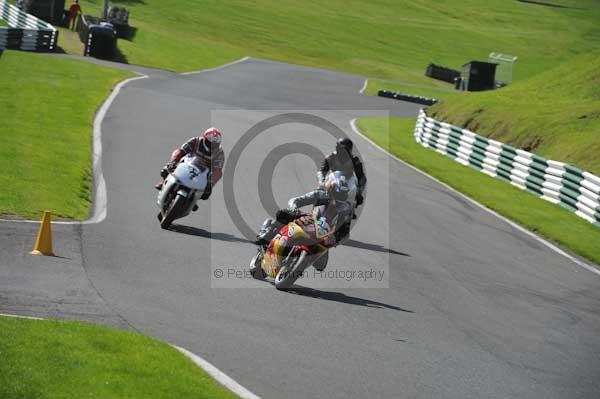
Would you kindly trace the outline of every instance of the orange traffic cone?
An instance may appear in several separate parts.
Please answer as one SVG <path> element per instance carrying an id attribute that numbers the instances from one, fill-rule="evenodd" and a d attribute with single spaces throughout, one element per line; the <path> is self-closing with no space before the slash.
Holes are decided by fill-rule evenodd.
<path id="1" fill-rule="evenodd" d="M 33 251 L 30 252 L 30 254 L 35 255 L 39 255 L 54 256 L 52 249 L 52 243 L 51 220 L 51 211 L 44 211 L 42 222 L 39 229 L 36 241 Z"/>

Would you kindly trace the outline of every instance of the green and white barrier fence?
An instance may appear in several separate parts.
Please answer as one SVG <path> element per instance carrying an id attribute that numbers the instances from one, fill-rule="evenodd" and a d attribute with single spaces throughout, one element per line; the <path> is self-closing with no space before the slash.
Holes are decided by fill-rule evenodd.
<path id="1" fill-rule="evenodd" d="M 575 213 L 586 220 L 600 227 L 600 177 L 594 175 L 567 164 L 546 159 L 526 151 L 487 138 L 429 117 L 421 110 L 418 117 L 414 133 L 416 141 L 422 145 L 454 159 L 461 164 L 472 167 L 493 177 L 504 180 L 521 189 L 526 190 L 546 200 L 559 205 Z"/>
<path id="2" fill-rule="evenodd" d="M 5 0 L 0 0 L 0 19 L 5 20 L 9 26 L 8 28 L 0 28 L 0 51 L 5 48 L 26 50 L 31 51 L 50 51 L 54 49 L 57 42 L 58 32 L 56 28 L 50 24 L 31 15 L 22 11 Z"/>

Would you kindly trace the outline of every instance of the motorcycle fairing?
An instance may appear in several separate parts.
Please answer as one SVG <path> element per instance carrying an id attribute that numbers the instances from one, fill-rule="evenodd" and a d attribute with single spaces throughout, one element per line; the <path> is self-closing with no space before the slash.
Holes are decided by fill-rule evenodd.
<path id="1" fill-rule="evenodd" d="M 300 239 L 307 239 L 311 237 L 299 225 L 294 222 L 291 222 L 282 227 L 278 234 L 272 239 L 267 248 L 264 255 L 261 266 L 267 275 L 274 278 L 282 267 L 282 262 L 284 258 L 285 251 L 294 245 L 294 243 Z"/>

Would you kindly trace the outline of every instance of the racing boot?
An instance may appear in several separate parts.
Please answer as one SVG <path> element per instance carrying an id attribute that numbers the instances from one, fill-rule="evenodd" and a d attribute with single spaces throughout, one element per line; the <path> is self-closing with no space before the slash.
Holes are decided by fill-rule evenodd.
<path id="1" fill-rule="evenodd" d="M 256 237 L 255 244 L 262 247 L 266 247 L 277 233 L 282 226 L 280 223 L 278 223 L 272 219 L 268 218 L 263 223 Z"/>

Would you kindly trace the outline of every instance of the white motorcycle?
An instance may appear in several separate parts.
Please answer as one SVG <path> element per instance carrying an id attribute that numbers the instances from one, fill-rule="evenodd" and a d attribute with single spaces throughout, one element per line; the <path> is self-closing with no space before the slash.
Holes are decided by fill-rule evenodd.
<path id="1" fill-rule="evenodd" d="M 203 164 L 200 158 L 191 154 L 187 154 L 180 162 L 174 171 L 167 176 L 159 193 L 157 201 L 160 210 L 158 217 L 162 229 L 168 229 L 174 220 L 182 218 L 190 214 L 192 210 L 196 209 L 196 203 L 203 195 L 207 187 L 209 170 Z"/>

